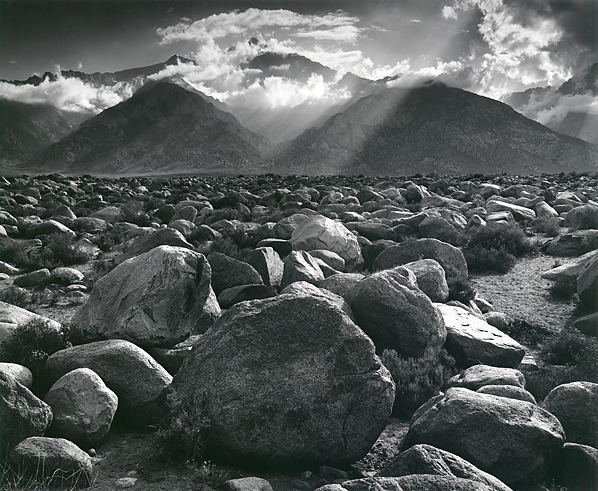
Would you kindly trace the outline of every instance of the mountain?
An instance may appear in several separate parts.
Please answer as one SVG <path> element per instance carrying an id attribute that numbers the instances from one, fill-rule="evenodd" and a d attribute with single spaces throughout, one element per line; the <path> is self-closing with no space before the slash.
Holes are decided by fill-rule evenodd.
<path id="1" fill-rule="evenodd" d="M 89 74 L 83 72 L 71 70 L 61 70 L 61 76 L 65 78 L 77 78 L 96 87 L 103 86 L 113 86 L 120 82 L 127 82 L 132 83 L 134 80 L 156 74 L 168 67 L 179 64 L 194 64 L 193 61 L 177 55 L 174 55 L 164 62 L 149 66 L 134 68 L 116 72 L 110 72 L 102 73 L 96 72 Z M 57 77 L 56 73 L 46 72 L 41 76 L 34 75 L 25 80 L 21 81 L 15 80 L 11 81 L 5 80 L 0 80 L 0 82 L 4 82 L 19 86 L 22 85 L 31 85 L 38 86 L 45 80 L 55 81 Z"/>
<path id="2" fill-rule="evenodd" d="M 571 111 L 566 114 L 565 118 L 553 126 L 550 126 L 554 131 L 579 138 L 591 143 L 598 144 L 598 114 L 592 114 L 584 112 L 575 112 Z"/>
<path id="3" fill-rule="evenodd" d="M 304 83 L 314 74 L 322 76 L 325 82 L 329 82 L 333 80 L 337 71 L 301 55 L 293 53 L 289 54 L 284 54 L 273 52 L 266 52 L 257 56 L 248 62 L 241 65 L 241 68 L 259 71 L 259 73 L 252 74 L 248 74 L 248 82 L 250 85 L 258 78 L 262 79 L 273 76 L 278 77 L 284 77 Z"/>
<path id="4" fill-rule="evenodd" d="M 85 114 L 62 111 L 51 105 L 23 103 L 0 98 L 0 168 L 13 167 L 28 160 L 36 154 L 70 133 L 82 122 L 90 116 Z"/>
<path id="5" fill-rule="evenodd" d="M 598 156 L 598 148 L 578 139 L 559 134 L 519 114 L 506 104 L 438 83 L 434 83 L 411 89 L 393 88 L 362 98 L 345 110 L 328 119 L 321 127 L 308 130 L 282 148 L 280 155 L 268 161 L 269 168 L 283 172 L 301 173 L 404 174 L 435 172 L 441 174 L 488 173 L 529 173 L 594 170 Z"/>
<path id="6" fill-rule="evenodd" d="M 83 123 L 78 130 L 52 146 L 30 162 L 29 167 L 44 171 L 59 170 L 70 172 L 103 173 L 140 173 L 157 171 L 202 170 L 216 171 L 256 165 L 270 149 L 269 142 L 263 137 L 243 128 L 234 116 L 217 108 L 197 93 L 189 91 L 167 79 L 145 84 L 129 99 L 112 107 Z"/>
<path id="7" fill-rule="evenodd" d="M 581 95 L 590 94 L 594 96 L 598 96 L 598 63 L 595 63 L 584 70 L 579 74 L 573 77 L 564 83 L 558 88 L 557 93 L 564 95 Z"/>

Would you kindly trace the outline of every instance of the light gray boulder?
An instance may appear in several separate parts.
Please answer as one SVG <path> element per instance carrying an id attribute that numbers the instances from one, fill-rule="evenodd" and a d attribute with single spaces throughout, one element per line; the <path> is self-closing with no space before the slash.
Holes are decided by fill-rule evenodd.
<path id="1" fill-rule="evenodd" d="M 469 367 L 460 374 L 456 375 L 449 380 L 448 385 L 451 387 L 461 387 L 476 391 L 480 388 L 487 385 L 509 385 L 525 389 L 525 378 L 522 372 L 518 370 L 510 368 L 504 368 L 485 365 L 480 364 Z"/>
<path id="2" fill-rule="evenodd" d="M 301 250 L 308 251 L 320 249 L 328 250 L 334 252 L 344 259 L 347 272 L 353 272 L 362 268 L 364 263 L 359 244 L 355 235 L 348 230 L 341 222 L 327 218 L 321 215 L 314 215 L 295 229 L 292 234 L 291 241 L 294 250 Z"/>
<path id="3" fill-rule="evenodd" d="M 410 357 L 422 357 L 426 352 L 438 353 L 446 341 L 446 330 L 441 314 L 428 297 L 418 288 L 415 275 L 411 270 L 404 267 L 397 267 L 390 270 L 381 271 L 366 277 L 354 286 L 349 293 L 351 300 L 351 306 L 358 324 L 373 340 L 379 353 L 385 348 L 394 349 L 397 353 Z"/>
<path id="4" fill-rule="evenodd" d="M 147 253 L 135 257 L 121 264 L 95 283 L 88 300 L 73 316 L 71 338 L 77 343 L 111 339 L 125 339 L 143 347 L 170 347 L 191 335 L 203 333 L 220 316 L 220 308 L 211 286 L 211 268 L 203 254 L 177 247 L 160 246 Z"/>
<path id="5" fill-rule="evenodd" d="M 437 309 L 441 312 L 447 332 L 446 348 L 455 358 L 459 366 L 469 367 L 478 363 L 500 367 L 516 368 L 525 355 L 525 349 L 508 335 L 486 322 L 458 307 L 441 304 L 436 304 Z"/>
<path id="6" fill-rule="evenodd" d="M 93 473 L 93 466 L 91 457 L 72 442 L 62 438 L 37 437 L 33 436 L 21 441 L 11 452 L 9 458 L 12 465 L 20 470 L 27 476 L 35 481 L 42 482 L 48 479 L 58 485 L 66 485 L 76 487 L 89 487 L 92 481 Z"/>
<path id="7" fill-rule="evenodd" d="M 46 370 L 50 381 L 54 382 L 71 371 L 80 368 L 89 368 L 98 374 L 104 382 L 118 397 L 118 412 L 129 419 L 131 423 L 140 426 L 156 424 L 163 419 L 166 409 L 164 389 L 172 382 L 172 376 L 147 353 L 136 345 L 124 340 L 107 340 L 76 346 L 59 351 L 51 355 L 46 362 Z"/>
<path id="8" fill-rule="evenodd" d="M 542 407 L 556 416 L 561 423 L 566 433 L 568 442 L 598 447 L 598 384 L 585 381 L 579 381 L 560 385 L 554 388 L 546 397 L 542 403 Z"/>
<path id="9" fill-rule="evenodd" d="M 0 371 L 0 428 L 0 461 L 4 462 L 7 452 L 27 437 L 43 435 L 52 420 L 52 414 L 50 406 L 38 398 L 26 387 L 19 382 L 10 374 Z"/>
<path id="10" fill-rule="evenodd" d="M 407 449 L 417 444 L 428 444 L 458 455 L 480 469 L 493 475 L 508 485 L 542 482 L 564 444 L 565 434 L 557 418 L 547 411 L 531 403 L 492 395 L 478 393 L 464 388 L 449 388 L 443 398 L 412 423 L 403 443 L 403 448 Z"/>
<path id="11" fill-rule="evenodd" d="M 17 381 L 26 387 L 31 390 L 33 382 L 33 375 L 31 371 L 26 367 L 16 363 L 0 362 L 0 372 L 13 376 Z"/>
<path id="12" fill-rule="evenodd" d="M 292 251 L 284 260 L 284 266 L 283 275 L 280 288 L 284 288 L 293 283 L 299 281 L 304 281 L 315 285 L 325 278 L 324 274 L 316 259 L 311 256 L 308 252 L 302 251 Z"/>
<path id="13" fill-rule="evenodd" d="M 68 439 L 84 449 L 95 448 L 101 445 L 107 436 L 118 406 L 118 398 L 115 393 L 106 386 L 101 378 L 92 370 L 88 368 L 80 368 L 67 373 L 54 383 L 44 398 L 45 402 L 52 408 L 53 416 L 52 424 L 49 430 L 49 435 Z"/>
<path id="14" fill-rule="evenodd" d="M 449 297 L 449 290 L 444 269 L 438 262 L 433 259 L 422 259 L 417 261 L 407 263 L 403 266 L 410 269 L 416 274 L 418 287 L 434 302 L 445 303 Z"/>

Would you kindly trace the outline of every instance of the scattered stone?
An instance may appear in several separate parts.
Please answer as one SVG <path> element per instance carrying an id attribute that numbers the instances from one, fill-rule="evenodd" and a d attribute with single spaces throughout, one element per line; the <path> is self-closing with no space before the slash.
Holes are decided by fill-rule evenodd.
<path id="1" fill-rule="evenodd" d="M 598 230 L 580 230 L 561 235 L 551 241 L 546 249 L 548 255 L 564 257 L 579 256 L 592 251 L 598 248 Z"/>
<path id="2" fill-rule="evenodd" d="M 305 281 L 314 285 L 325 278 L 324 273 L 315 259 L 308 252 L 302 251 L 292 251 L 284 260 L 284 266 L 283 277 L 281 283 L 281 288 L 284 288 L 294 282 L 299 281 Z"/>
<path id="3" fill-rule="evenodd" d="M 584 381 L 579 381 L 560 385 L 554 388 L 545 398 L 542 405 L 545 409 L 556 416 L 561 423 L 566 433 L 568 442 L 598 447 L 598 384 Z"/>
<path id="4" fill-rule="evenodd" d="M 449 387 L 461 387 L 476 391 L 482 387 L 488 385 L 509 385 L 525 389 L 525 377 L 521 371 L 510 368 L 502 368 L 484 365 L 474 365 L 461 373 L 451 378 L 448 383 Z"/>
<path id="5" fill-rule="evenodd" d="M 270 286 L 260 284 L 258 285 L 241 285 L 228 288 L 222 291 L 218 297 L 218 302 L 223 309 L 227 309 L 240 302 L 250 300 L 270 298 L 276 296 L 276 289 Z"/>
<path id="6" fill-rule="evenodd" d="M 418 444 L 401 453 L 394 458 L 377 474 L 381 477 L 397 477 L 418 474 L 443 476 L 451 478 L 459 478 L 471 480 L 496 491 L 510 491 L 509 487 L 492 475 L 479 469 L 464 459 L 447 451 L 439 449 L 427 444 Z"/>
<path id="7" fill-rule="evenodd" d="M 258 247 L 251 251 L 248 262 L 260 275 L 265 285 L 274 287 L 278 287 L 281 285 L 284 268 L 284 264 L 279 255 L 272 247 Z"/>
<path id="8" fill-rule="evenodd" d="M 403 443 L 403 448 L 407 449 L 417 444 L 428 444 L 458 455 L 480 469 L 493 475 L 508 485 L 542 482 L 561 449 L 566 436 L 560 423 L 552 414 L 536 405 L 527 402 L 475 392 L 464 388 L 449 388 L 444 397 L 412 423 Z"/>
<path id="9" fill-rule="evenodd" d="M 250 285 L 263 284 L 262 278 L 258 272 L 249 264 L 233 258 L 221 253 L 213 252 L 207 258 L 212 270 L 212 287 L 217 297 L 225 289 L 241 285 Z"/>
<path id="10" fill-rule="evenodd" d="M 595 311 L 598 309 L 598 253 L 587 263 L 577 277 L 577 293 L 583 306 L 588 309 L 591 309 Z"/>
<path id="11" fill-rule="evenodd" d="M 224 484 L 224 489 L 227 491 L 272 491 L 272 487 L 268 481 L 264 479 L 256 477 L 248 477 L 244 478 L 233 479 L 228 481 Z"/>
<path id="12" fill-rule="evenodd" d="M 0 422 L 0 461 L 4 462 L 7 453 L 15 446 L 26 438 L 32 436 L 42 436 L 52 421 L 52 414 L 50 406 L 38 398 L 26 387 L 10 374 L 0 370 Z"/>
<path id="13" fill-rule="evenodd" d="M 118 398 L 114 392 L 107 387 L 99 376 L 93 371 L 87 368 L 78 368 L 64 375 L 54 384 L 44 398 L 45 402 L 52 408 L 53 420 L 49 430 L 50 435 L 68 439 L 85 449 L 101 445 L 107 436 L 118 405 Z"/>
<path id="14" fill-rule="evenodd" d="M 13 285 L 21 287 L 35 287 L 42 286 L 50 282 L 51 278 L 51 273 L 47 268 L 43 268 L 17 277 L 13 280 Z"/>
<path id="15" fill-rule="evenodd" d="M 427 352 L 439 352 L 446 339 L 446 331 L 442 317 L 429 298 L 418 288 L 415 275 L 411 270 L 403 267 L 396 268 L 375 273 L 365 278 L 354 286 L 349 293 L 352 308 L 359 326 L 372 338 L 379 353 L 385 348 L 393 349 L 404 356 L 421 357 Z"/>
<path id="16" fill-rule="evenodd" d="M 26 475 L 40 482 L 49 479 L 55 483 L 66 484 L 76 487 L 87 487 L 91 485 L 93 469 L 91 457 L 72 442 L 62 438 L 52 438 L 31 436 L 20 443 L 10 452 L 10 462 Z"/>
<path id="17" fill-rule="evenodd" d="M 416 274 L 418 287 L 434 302 L 445 303 L 449 297 L 449 290 L 444 270 L 437 261 L 430 259 L 423 259 L 408 263 L 403 266 L 410 269 Z"/>
<path id="18" fill-rule="evenodd" d="M 156 424 L 164 417 L 166 410 L 164 389 L 173 381 L 171 375 L 143 350 L 130 342 L 122 340 L 107 340 L 76 346 L 59 351 L 50 356 L 45 364 L 49 379 L 54 382 L 69 372 L 78 368 L 89 368 L 98 374 L 104 382 L 118 397 L 118 412 L 129 419 L 131 423 L 140 426 Z"/>
<path id="19" fill-rule="evenodd" d="M 466 368 L 476 364 L 480 364 L 511 368 L 517 367 L 525 355 L 525 349 L 517 342 L 497 328 L 457 307 L 440 304 L 436 304 L 437 309 L 441 312 L 447 332 L 446 343 L 445 347 L 455 358 L 459 366 Z"/>

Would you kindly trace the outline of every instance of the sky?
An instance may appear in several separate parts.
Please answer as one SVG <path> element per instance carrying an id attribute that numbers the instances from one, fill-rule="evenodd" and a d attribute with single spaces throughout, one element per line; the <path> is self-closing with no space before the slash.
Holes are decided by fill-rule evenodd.
<path id="1" fill-rule="evenodd" d="M 346 71 L 372 79 L 398 74 L 405 80 L 422 77 L 441 79 L 448 84 L 499 100 L 514 91 L 549 85 L 556 87 L 597 60 L 596 0 L 289 0 L 237 1 L 133 0 L 0 0 L 0 79 L 20 80 L 60 68 L 94 72 L 110 72 L 158 63 L 177 53 L 196 61 L 195 67 L 174 68 L 197 88 L 232 105 L 251 101 L 272 106 L 291 106 L 314 98 L 343 98 L 343 94 L 330 92 L 330 85 L 316 77 L 301 85 L 277 76 L 248 86 L 245 70 L 238 67 L 265 49 L 286 53 L 298 53 L 337 70 L 339 79 Z M 132 95 L 135 86 L 91 87 L 67 79 L 37 88 L 14 88 L 0 82 L 0 96 L 28 102 L 50 102 L 66 110 L 97 112 Z M 259 38 L 262 47 L 247 44 L 251 37 Z"/>

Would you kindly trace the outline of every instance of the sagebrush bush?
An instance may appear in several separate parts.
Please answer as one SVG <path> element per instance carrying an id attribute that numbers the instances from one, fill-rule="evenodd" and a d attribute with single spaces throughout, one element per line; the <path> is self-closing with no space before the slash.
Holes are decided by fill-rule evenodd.
<path id="1" fill-rule="evenodd" d="M 466 279 L 458 277 L 452 277 L 447 280 L 449 291 L 449 300 L 456 300 L 466 305 L 475 298 L 476 292 L 470 282 Z"/>
<path id="2" fill-rule="evenodd" d="M 561 276 L 556 279 L 551 285 L 549 289 L 551 295 L 556 298 L 564 300 L 570 300 L 577 292 L 577 279 L 574 277 L 569 277 Z"/>
<path id="3" fill-rule="evenodd" d="M 205 432 L 209 425 L 209 420 L 206 416 L 205 411 L 207 402 L 205 398 L 199 397 L 190 402 L 184 403 L 180 396 L 175 390 L 171 389 L 166 397 L 169 409 L 169 413 L 165 421 L 158 427 L 156 435 L 158 453 L 168 462 L 173 459 L 177 460 L 201 462 L 204 460 L 204 444 Z"/>
<path id="4" fill-rule="evenodd" d="M 468 269 L 473 272 L 496 271 L 505 274 L 515 263 L 517 258 L 536 251 L 537 247 L 535 243 L 527 237 L 521 227 L 515 223 L 497 223 L 475 229 L 470 229 L 466 244 L 463 249 L 463 253 L 468 264 Z"/>
<path id="5" fill-rule="evenodd" d="M 531 224 L 534 230 L 539 233 L 544 233 L 549 236 L 555 237 L 559 235 L 561 230 L 561 219 L 557 217 L 540 217 L 532 220 Z"/>
<path id="6" fill-rule="evenodd" d="M 580 377 L 587 381 L 598 382 L 598 375 L 597 371 L 598 363 L 598 339 L 591 337 L 585 335 L 573 328 L 563 328 L 558 336 L 553 337 L 546 341 L 541 348 L 541 356 L 545 362 L 554 365 L 564 365 L 576 368 L 579 372 Z"/>
<path id="7" fill-rule="evenodd" d="M 541 327 L 531 324 L 524 320 L 520 319 L 515 319 L 505 328 L 500 330 L 518 342 L 530 347 L 538 346 L 552 336 L 552 333 Z"/>
<path id="8" fill-rule="evenodd" d="M 69 266 L 79 264 L 84 264 L 89 258 L 86 252 L 74 242 L 73 237 L 65 234 L 53 234 L 48 244 L 42 249 L 42 260 L 48 263 L 52 266 Z"/>
<path id="9" fill-rule="evenodd" d="M 401 357 L 395 350 L 385 349 L 382 354 L 381 361 L 391 374 L 396 386 L 396 394 L 393 409 L 393 415 L 410 418 L 419 407 L 440 392 L 446 385 L 449 379 L 457 373 L 455 359 L 443 349 L 438 355 L 428 354 L 418 359 Z"/>
<path id="10" fill-rule="evenodd" d="M 43 374 L 46 362 L 49 356 L 56 352 L 71 346 L 68 325 L 58 328 L 51 326 L 48 320 L 37 317 L 17 327 L 11 335 L 0 344 L 0 361 L 20 364 L 32 371 L 36 385 L 43 381 Z M 41 392 L 40 386 L 35 392 Z"/>
<path id="11" fill-rule="evenodd" d="M 231 237 L 223 236 L 215 239 L 212 243 L 210 252 L 218 252 L 226 255 L 232 258 L 247 262 L 250 256 L 252 249 L 250 248 L 240 247 Z"/>

